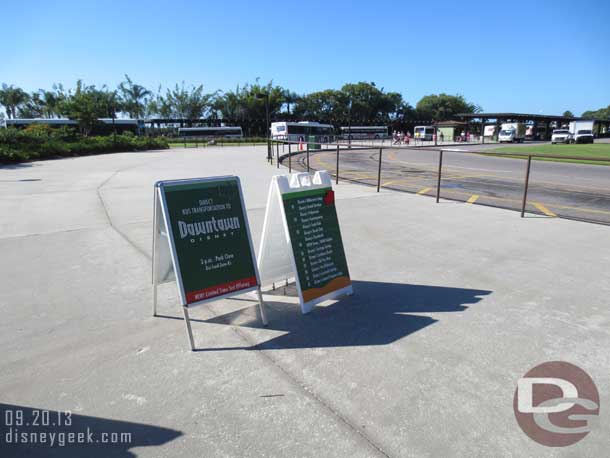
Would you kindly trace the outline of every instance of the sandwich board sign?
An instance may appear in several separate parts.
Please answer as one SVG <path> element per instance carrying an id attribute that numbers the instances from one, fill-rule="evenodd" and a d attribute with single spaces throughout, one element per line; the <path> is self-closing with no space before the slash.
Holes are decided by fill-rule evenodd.
<path id="1" fill-rule="evenodd" d="M 189 307 L 257 290 L 262 322 L 267 324 L 260 289 L 260 282 L 239 178 L 235 176 L 216 177 L 165 181 L 158 181 L 154 186 L 153 245 L 152 273 L 153 277 L 153 316 L 156 316 L 157 285 L 176 279 L 191 349 L 195 348 L 188 310 Z"/>
<path id="2" fill-rule="evenodd" d="M 270 186 L 258 260 L 263 286 L 295 278 L 302 313 L 309 313 L 316 304 L 329 299 L 333 299 L 353 292 L 339 226 L 330 176 L 323 170 L 314 174 L 304 173 L 274 176 Z"/>

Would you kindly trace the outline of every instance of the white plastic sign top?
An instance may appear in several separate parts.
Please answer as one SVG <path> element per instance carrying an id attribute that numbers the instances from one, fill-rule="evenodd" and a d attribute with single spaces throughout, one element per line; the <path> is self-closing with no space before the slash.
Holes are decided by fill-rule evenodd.
<path id="1" fill-rule="evenodd" d="M 353 293 L 339 226 L 330 176 L 326 171 L 320 171 L 312 175 L 308 173 L 298 173 L 273 177 L 269 191 L 261 244 L 259 250 L 258 263 L 262 286 L 294 279 L 297 286 L 302 313 L 309 313 L 315 305 L 322 301 Z"/>

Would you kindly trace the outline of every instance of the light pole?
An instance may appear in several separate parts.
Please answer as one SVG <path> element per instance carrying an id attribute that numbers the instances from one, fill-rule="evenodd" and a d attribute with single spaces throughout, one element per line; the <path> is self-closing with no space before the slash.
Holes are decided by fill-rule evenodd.
<path id="1" fill-rule="evenodd" d="M 348 103 L 348 149 L 351 149 L 351 142 L 352 138 L 351 129 L 351 118 L 352 104 L 352 100 L 350 99 Z"/>
<path id="2" fill-rule="evenodd" d="M 271 144 L 270 125 L 269 101 L 269 93 L 257 93 L 256 96 L 257 99 L 264 99 L 265 101 L 266 118 L 267 136 L 267 158 L 268 162 L 272 160 Z"/>

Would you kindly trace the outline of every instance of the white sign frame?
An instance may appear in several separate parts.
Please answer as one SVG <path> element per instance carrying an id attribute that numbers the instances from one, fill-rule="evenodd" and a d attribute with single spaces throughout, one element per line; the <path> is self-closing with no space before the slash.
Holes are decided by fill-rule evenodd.
<path id="1" fill-rule="evenodd" d="M 283 272 L 286 280 L 294 278 L 297 289 L 302 314 L 310 313 L 316 305 L 327 300 L 331 300 L 342 296 L 354 294 L 352 284 L 331 292 L 307 302 L 304 301 L 300 280 L 298 274 L 296 260 L 292 245 L 283 201 L 282 194 L 296 191 L 299 187 L 303 189 L 332 188 L 332 181 L 327 171 L 317 171 L 313 175 L 305 172 L 273 176 L 269 190 L 261 240 L 258 257 L 258 271 L 265 272 L 265 249 L 268 244 L 279 243 L 269 236 L 270 228 L 278 222 L 269 218 L 273 204 L 280 207 L 284 240 L 280 241 L 288 246 L 291 270 Z"/>

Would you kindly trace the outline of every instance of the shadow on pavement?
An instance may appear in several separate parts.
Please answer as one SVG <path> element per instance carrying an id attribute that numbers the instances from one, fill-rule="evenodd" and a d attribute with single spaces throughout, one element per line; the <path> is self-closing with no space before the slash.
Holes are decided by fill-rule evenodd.
<path id="1" fill-rule="evenodd" d="M 340 300 L 328 306 L 318 306 L 310 314 L 302 315 L 297 304 L 271 301 L 267 301 L 269 326 L 263 329 L 284 331 L 285 334 L 251 347 L 205 348 L 197 351 L 210 351 L 240 349 L 260 350 L 329 347 L 387 345 L 439 321 L 429 316 L 417 314 L 456 312 L 468 310 L 468 305 L 477 303 L 492 291 L 435 286 L 361 281 L 353 281 L 354 295 Z M 255 313 L 256 305 L 247 308 L 205 320 L 206 323 L 227 324 L 243 327 L 263 328 Z"/>
<path id="2" fill-rule="evenodd" d="M 112 458 L 117 457 L 126 458 L 137 456 L 128 449 L 136 447 L 158 446 L 169 442 L 182 435 L 182 432 L 168 428 L 101 418 L 15 405 L 0 404 L 1 423 L 0 454 L 3 458 L 14 457 L 96 457 Z"/>

